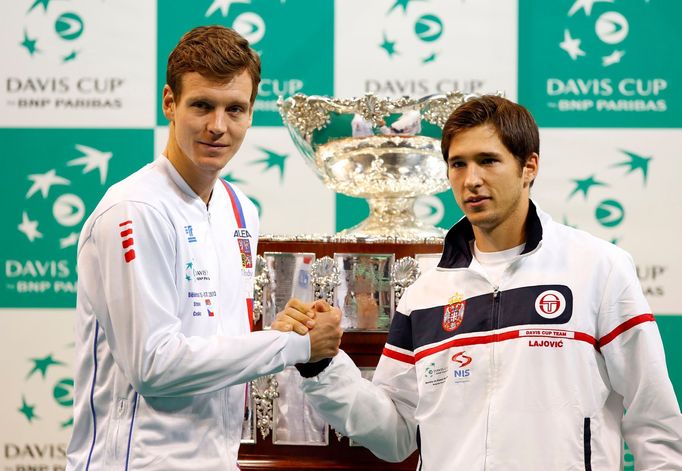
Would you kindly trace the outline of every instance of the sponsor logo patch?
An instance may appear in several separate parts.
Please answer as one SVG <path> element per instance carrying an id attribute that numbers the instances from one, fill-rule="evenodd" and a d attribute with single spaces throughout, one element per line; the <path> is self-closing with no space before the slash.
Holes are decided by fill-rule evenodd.
<path id="1" fill-rule="evenodd" d="M 424 384 L 428 386 L 436 386 L 444 384 L 446 382 L 448 373 L 448 368 L 441 366 L 437 366 L 435 362 L 431 362 L 425 367 L 424 374 Z"/>
<path id="2" fill-rule="evenodd" d="M 537 313 L 542 317 L 548 319 L 554 319 L 560 316 L 564 311 L 566 307 L 566 301 L 563 295 L 559 291 L 553 290 L 548 290 L 541 293 L 535 300 L 535 308 Z"/>
<path id="3" fill-rule="evenodd" d="M 197 240 L 196 236 L 194 236 L 193 232 L 193 228 L 190 224 L 184 227 L 184 228 L 187 238 L 188 243 L 193 243 L 197 242 Z"/>
<path id="4" fill-rule="evenodd" d="M 469 378 L 471 374 L 471 369 L 466 367 L 472 363 L 472 357 L 467 355 L 465 351 L 460 352 L 456 353 L 450 359 L 457 365 L 453 372 L 453 376 L 456 383 L 467 382 L 470 380 Z"/>

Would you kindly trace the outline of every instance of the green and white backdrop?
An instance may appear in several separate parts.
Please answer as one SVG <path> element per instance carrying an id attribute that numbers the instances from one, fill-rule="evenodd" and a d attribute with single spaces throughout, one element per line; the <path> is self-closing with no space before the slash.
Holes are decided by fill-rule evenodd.
<path id="1" fill-rule="evenodd" d="M 262 233 L 330 233 L 357 223 L 367 212 L 365 203 L 327 191 L 306 166 L 282 125 L 276 106 L 277 97 L 298 92 L 349 97 L 371 92 L 387 96 L 424 95 L 458 89 L 468 92 L 502 92 L 531 109 L 542 130 L 541 172 L 533 192 L 537 203 L 559 220 L 618 244 L 634 255 L 643 287 L 661 326 L 673 383 L 682 397 L 682 349 L 675 335 L 682 332 L 682 302 L 675 293 L 682 279 L 680 174 L 682 170 L 682 63 L 679 50 L 682 3 L 671 0 L 247 0 L 17 0 L 5 2 L 0 20 L 0 178 L 4 207 L 0 233 L 1 280 L 0 323 L 3 386 L 0 390 L 0 470 L 62 469 L 71 425 L 73 344 L 72 333 L 77 278 L 75 260 L 78 232 L 106 188 L 159 155 L 167 135 L 167 124 L 159 109 L 166 57 L 183 32 L 199 24 L 223 24 L 241 31 L 263 58 L 263 74 L 252 129 L 224 176 L 242 187 L 261 209 Z M 461 216 L 449 192 L 419 200 L 416 211 L 425 219 L 447 228 Z"/>

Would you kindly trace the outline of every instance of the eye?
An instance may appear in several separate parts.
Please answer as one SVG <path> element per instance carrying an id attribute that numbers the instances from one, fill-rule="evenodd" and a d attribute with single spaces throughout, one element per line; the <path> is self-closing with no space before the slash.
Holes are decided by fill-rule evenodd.
<path id="1" fill-rule="evenodd" d="M 464 162 L 463 162 L 459 160 L 453 160 L 449 162 L 449 168 L 457 169 L 458 168 L 462 168 L 465 166 Z"/>
<path id="2" fill-rule="evenodd" d="M 492 165 L 498 162 L 498 159 L 490 157 L 487 157 L 482 160 L 482 164 L 485 165 Z"/>
<path id="3" fill-rule="evenodd" d="M 244 107 L 240 105 L 234 105 L 228 108 L 228 112 L 234 114 L 238 114 L 245 113 L 246 111 L 245 107 Z"/>
<path id="4" fill-rule="evenodd" d="M 192 102 L 191 107 L 201 110 L 207 110 L 211 109 L 211 105 L 207 102 L 203 101 L 194 101 L 196 102 Z"/>

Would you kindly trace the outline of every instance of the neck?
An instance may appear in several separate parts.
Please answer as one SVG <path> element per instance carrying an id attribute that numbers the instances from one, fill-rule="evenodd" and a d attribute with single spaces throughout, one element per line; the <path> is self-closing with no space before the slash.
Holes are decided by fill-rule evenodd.
<path id="1" fill-rule="evenodd" d="M 473 226 L 473 230 L 476 243 L 479 250 L 483 252 L 497 252 L 509 249 L 525 243 L 527 238 L 526 229 L 526 223 L 529 207 L 529 199 L 525 197 L 517 206 L 513 213 L 506 218 L 503 222 L 491 228 L 477 226 Z"/>
<path id="2" fill-rule="evenodd" d="M 169 137 L 167 145 L 164 151 L 165 155 L 183 179 L 198 196 L 208 205 L 212 192 L 213 188 L 218 177 L 218 173 L 208 173 L 203 171 L 194 165 L 189 158 L 187 158 L 177 144 L 174 134 L 174 126 L 171 124 L 169 131 Z"/>

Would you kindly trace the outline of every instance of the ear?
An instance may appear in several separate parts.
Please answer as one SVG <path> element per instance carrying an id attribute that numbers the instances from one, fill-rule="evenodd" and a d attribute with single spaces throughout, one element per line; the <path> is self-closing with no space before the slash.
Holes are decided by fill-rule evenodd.
<path id="1" fill-rule="evenodd" d="M 166 84 L 164 87 L 162 97 L 162 108 L 164 116 L 168 119 L 169 122 L 174 122 L 176 105 L 175 97 L 170 87 Z"/>
<path id="2" fill-rule="evenodd" d="M 532 153 L 529 157 L 524 165 L 523 170 L 523 177 L 524 185 L 530 185 L 534 181 L 537 176 L 539 169 L 539 155 L 536 153 Z"/>

